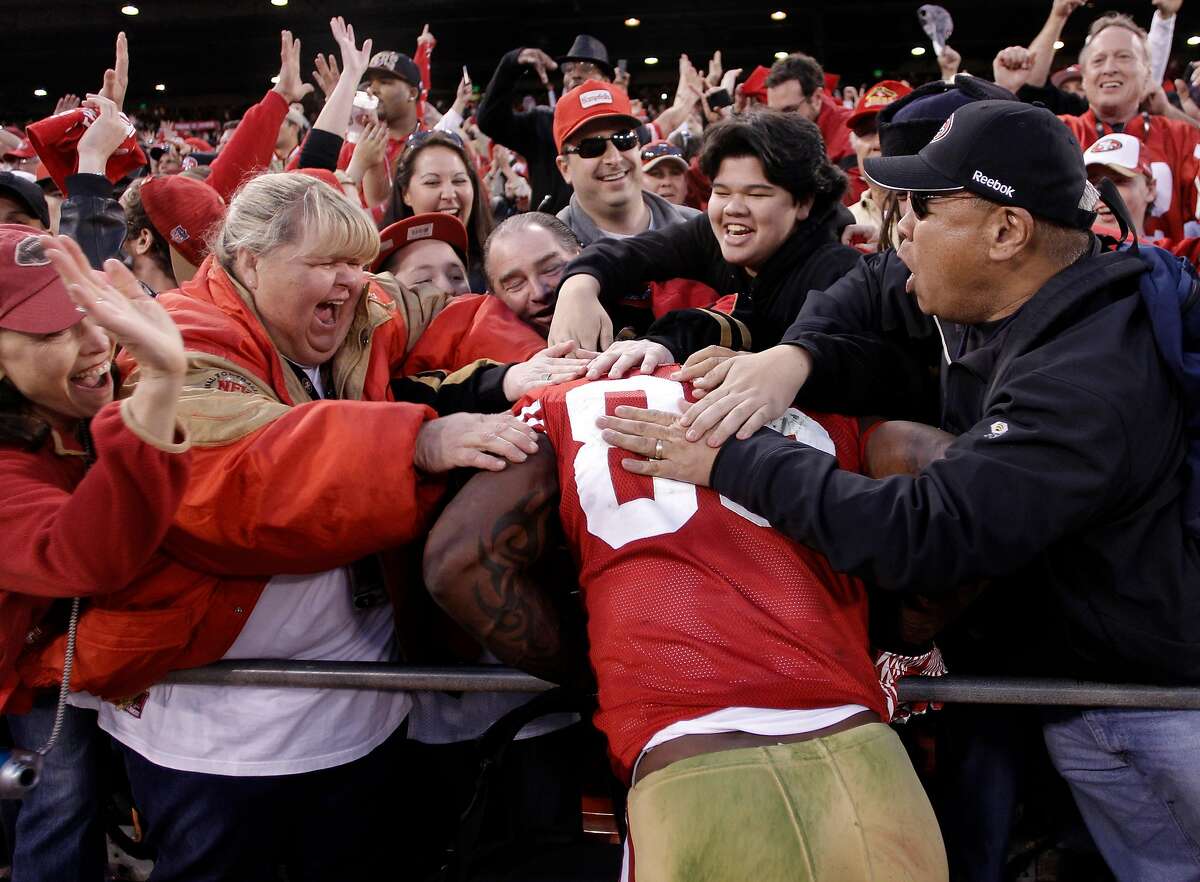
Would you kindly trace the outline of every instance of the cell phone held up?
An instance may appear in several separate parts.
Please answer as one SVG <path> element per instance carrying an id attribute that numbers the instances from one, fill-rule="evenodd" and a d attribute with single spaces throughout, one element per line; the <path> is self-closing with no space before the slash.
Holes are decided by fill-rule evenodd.
<path id="1" fill-rule="evenodd" d="M 733 99 L 728 89 L 719 89 L 708 94 L 705 99 L 708 108 L 711 112 L 715 112 L 725 107 L 733 105 Z"/>

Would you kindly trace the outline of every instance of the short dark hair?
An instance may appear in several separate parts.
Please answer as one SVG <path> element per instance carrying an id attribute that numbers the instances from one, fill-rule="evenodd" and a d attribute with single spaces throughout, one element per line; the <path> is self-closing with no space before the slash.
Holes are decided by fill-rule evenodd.
<path id="1" fill-rule="evenodd" d="M 846 175 L 829 161 L 819 129 L 814 123 L 795 114 L 761 109 L 722 121 L 707 130 L 700 158 L 700 168 L 712 180 L 725 158 L 751 156 L 760 161 L 768 181 L 787 190 L 798 202 L 813 196 L 813 216 L 820 216 L 833 204 L 840 200 L 847 187 Z"/>
<path id="2" fill-rule="evenodd" d="M 564 251 L 575 254 L 582 250 L 582 243 L 570 227 L 554 215 L 533 211 L 514 215 L 499 223 L 488 237 L 483 252 L 483 267 L 490 286 L 492 281 L 488 267 L 488 260 L 494 241 L 504 235 L 524 232 L 533 227 L 541 227 L 551 234 Z"/>
<path id="3" fill-rule="evenodd" d="M 825 85 L 825 75 L 821 64 L 809 55 L 802 53 L 794 53 L 775 62 L 771 67 L 764 84 L 768 89 L 792 80 L 797 80 L 804 95 L 808 97 Z"/>
<path id="4" fill-rule="evenodd" d="M 122 195 L 120 202 L 125 214 L 127 237 L 131 239 L 136 238 L 144 228 L 150 231 L 154 247 L 147 253 L 165 274 L 174 278 L 174 272 L 171 260 L 169 244 L 163 235 L 153 224 L 145 210 L 141 199 L 140 190 L 148 178 L 136 178 Z"/>

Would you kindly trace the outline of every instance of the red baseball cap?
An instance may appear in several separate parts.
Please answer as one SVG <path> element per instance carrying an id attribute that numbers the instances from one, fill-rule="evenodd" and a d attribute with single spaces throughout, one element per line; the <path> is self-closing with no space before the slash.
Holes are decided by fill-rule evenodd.
<path id="1" fill-rule="evenodd" d="M 333 172 L 324 168 L 319 168 L 312 167 L 296 169 L 298 173 L 315 178 L 327 184 L 339 193 L 344 193 L 342 186 Z"/>
<path id="2" fill-rule="evenodd" d="M 435 212 L 415 215 L 390 225 L 380 232 L 381 246 L 379 255 L 372 266 L 372 271 L 377 272 L 392 255 L 415 242 L 427 239 L 440 240 L 452 246 L 466 265 L 468 246 L 468 234 L 464 225 L 453 215 Z"/>
<path id="3" fill-rule="evenodd" d="M 902 82 L 891 80 L 884 80 L 873 85 L 863 93 L 850 116 L 846 118 L 845 123 L 848 128 L 853 129 L 860 121 L 877 114 L 886 106 L 907 95 L 913 91 L 911 87 Z"/>
<path id="4" fill-rule="evenodd" d="M 44 253 L 43 244 L 46 233 L 24 225 L 0 224 L 0 328 L 32 334 L 56 333 L 77 324 L 83 316 L 68 295 L 66 287 Z"/>
<path id="5" fill-rule="evenodd" d="M 23 138 L 19 145 L 12 149 L 4 153 L 4 157 L 14 157 L 22 159 L 32 158 L 37 155 L 36 151 L 32 144 L 28 138 Z"/>
<path id="6" fill-rule="evenodd" d="M 1052 74 L 1050 80 L 1053 86 L 1060 87 L 1066 82 L 1073 80 L 1082 80 L 1082 72 L 1079 64 L 1072 64 Z"/>
<path id="7" fill-rule="evenodd" d="M 631 128 L 638 128 L 643 124 L 633 113 L 629 98 L 623 90 L 613 84 L 595 80 L 589 80 L 562 96 L 558 101 L 554 112 L 553 133 L 556 146 L 561 153 L 565 141 L 584 124 L 596 119 L 611 118 L 628 123 Z"/>
<path id="8" fill-rule="evenodd" d="M 176 280 L 181 284 L 194 276 L 197 268 L 208 254 L 206 235 L 223 221 L 226 209 L 225 203 L 215 189 L 201 181 L 179 175 L 149 177 L 140 188 L 140 199 L 147 216 L 158 232 L 169 243 Z"/>

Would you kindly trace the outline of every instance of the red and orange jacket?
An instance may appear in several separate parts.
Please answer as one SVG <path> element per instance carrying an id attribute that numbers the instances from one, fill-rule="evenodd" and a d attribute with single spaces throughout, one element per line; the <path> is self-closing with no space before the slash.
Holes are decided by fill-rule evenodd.
<path id="1" fill-rule="evenodd" d="M 467 352 L 479 346 L 439 325 L 440 308 L 399 287 L 399 306 L 373 284 L 360 303 L 345 342 L 330 363 L 338 400 L 313 401 L 273 345 L 245 290 L 209 257 L 183 289 L 158 297 L 180 328 L 188 355 L 188 375 L 178 408 L 191 442 L 191 477 L 162 547 L 124 588 L 93 599 L 80 619 L 73 686 L 111 699 L 136 695 L 171 670 L 203 665 L 222 657 L 241 631 L 268 580 L 275 574 L 321 572 L 412 541 L 425 531 L 426 518 L 442 491 L 441 482 L 421 476 L 412 464 L 416 435 L 435 412 L 426 405 L 396 402 L 393 383 L 426 331 Z M 21 659 L 22 681 L 29 686 L 49 686 L 60 678 L 65 637 L 32 645 Z M 454 372 L 424 375 L 421 386 L 436 391 L 453 389 L 479 370 L 475 364 Z"/>
<path id="2" fill-rule="evenodd" d="M 11 446 L 0 446 L 0 483 L 5 489 L 5 504 L 0 510 L 0 532 L 9 539 L 0 558 L 0 711 L 27 711 L 32 692 L 20 686 L 16 662 L 21 653 L 41 640 L 43 620 L 55 599 L 120 591 L 146 569 L 160 546 L 183 495 L 190 468 L 189 444 L 161 445 L 138 426 L 123 403 L 104 407 L 89 426 L 97 459 L 87 471 L 84 452 L 76 441 L 53 432 L 50 440 L 35 452 Z"/>

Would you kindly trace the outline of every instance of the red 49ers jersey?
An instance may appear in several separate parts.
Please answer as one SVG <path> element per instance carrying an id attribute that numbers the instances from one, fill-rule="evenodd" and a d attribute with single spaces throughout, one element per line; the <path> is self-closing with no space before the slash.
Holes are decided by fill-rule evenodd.
<path id="1" fill-rule="evenodd" d="M 666 367 L 649 376 L 564 384 L 530 394 L 514 408 L 527 423 L 546 434 L 556 449 L 561 490 L 560 515 L 580 568 L 580 582 L 588 614 L 591 660 L 599 685 L 598 727 L 606 734 L 618 770 L 628 779 L 634 761 L 648 740 L 665 726 L 730 706 L 797 709 L 859 704 L 885 714 L 882 694 L 868 652 L 866 595 L 860 581 L 833 571 L 823 556 L 780 535 L 761 518 L 711 489 L 629 473 L 619 465 L 628 454 L 603 442 L 595 419 L 623 404 L 679 413 L 685 386 L 665 378 L 676 367 Z M 843 417 L 810 418 L 790 410 L 784 432 L 837 456 L 842 467 L 859 470 L 858 423 Z"/>

